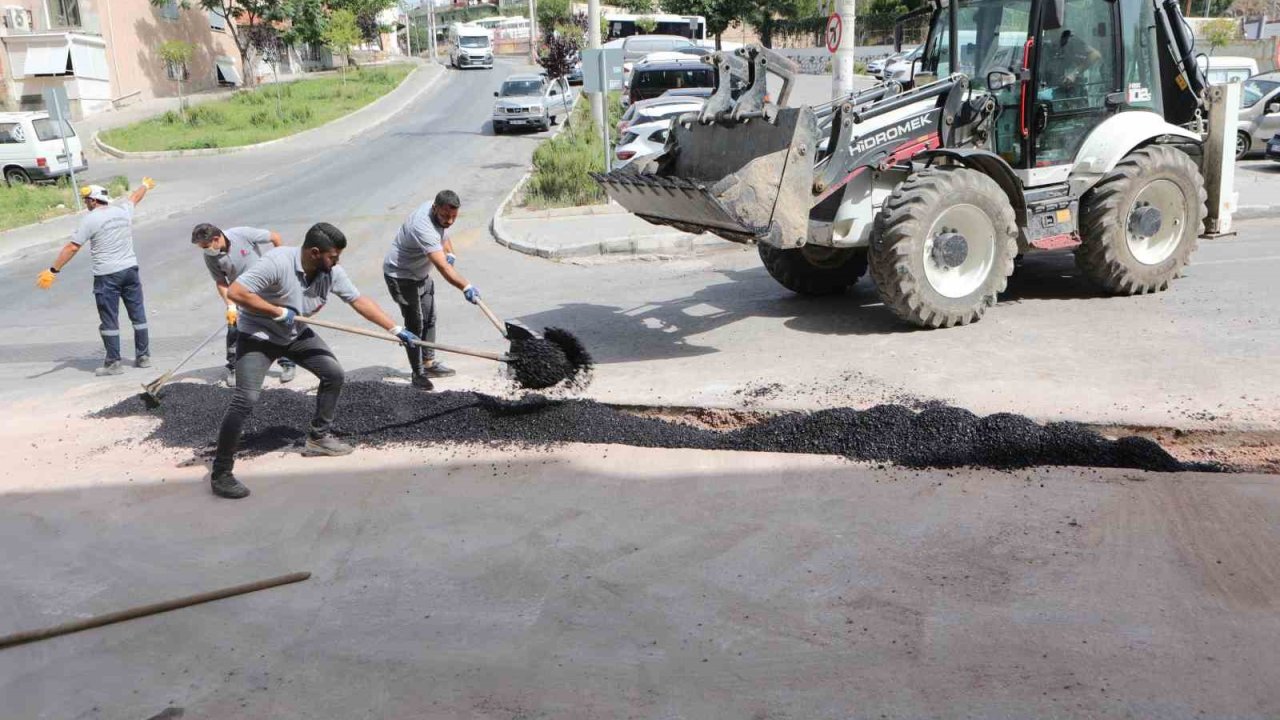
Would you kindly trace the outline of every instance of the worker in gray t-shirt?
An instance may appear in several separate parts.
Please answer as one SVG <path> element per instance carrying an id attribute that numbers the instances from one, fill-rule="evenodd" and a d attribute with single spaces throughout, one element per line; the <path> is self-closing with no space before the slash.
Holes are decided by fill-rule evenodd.
<path id="1" fill-rule="evenodd" d="M 337 295 L 364 318 L 389 332 L 407 346 L 419 341 L 416 335 L 393 321 L 374 300 L 359 293 L 338 261 L 348 242 L 342 232 L 328 223 L 318 223 L 307 231 L 302 247 L 280 247 L 272 249 L 229 286 L 227 297 L 241 309 L 237 322 L 240 334 L 236 365 L 236 390 L 219 430 L 210 487 L 216 496 L 234 499 L 246 497 L 250 491 L 233 476 L 234 457 L 244 424 L 258 400 L 265 374 L 273 362 L 286 356 L 319 378 L 315 412 L 302 453 L 306 455 L 346 455 L 354 449 L 333 436 L 331 428 L 344 381 L 344 371 L 327 344 L 308 326 L 296 320 L 314 315 L 326 305 L 330 293 Z"/>
<path id="2" fill-rule="evenodd" d="M 96 375 L 117 375 L 123 372 L 119 337 L 120 333 L 118 317 L 120 301 L 123 300 L 134 331 L 135 365 L 141 368 L 150 367 L 149 335 L 142 288 L 132 234 L 133 208 L 156 183 L 147 176 L 127 199 L 111 203 L 107 190 L 101 185 L 89 185 L 80 189 L 88 213 L 81 221 L 71 240 L 62 248 L 53 265 L 38 275 L 37 286 L 42 289 L 50 288 L 59 272 L 85 245 L 89 245 L 94 279 L 93 290 L 100 321 L 99 329 L 106 353 L 104 365 L 96 371 Z"/>
<path id="3" fill-rule="evenodd" d="M 215 284 L 215 288 L 220 298 L 226 305 L 227 332 L 226 337 L 226 366 L 227 372 L 224 382 L 229 387 L 235 387 L 235 366 L 238 336 L 237 322 L 238 307 L 227 298 L 228 288 L 270 249 L 281 246 L 281 236 L 273 231 L 249 227 L 232 227 L 225 230 L 208 223 L 201 223 L 193 229 L 191 242 L 203 250 L 205 264 Z M 282 357 L 279 361 L 281 372 L 279 380 L 283 384 L 293 380 L 296 373 L 296 365 L 287 358 Z"/>
<path id="4" fill-rule="evenodd" d="M 478 289 L 468 283 L 454 268 L 456 260 L 451 241 L 446 237 L 446 232 L 455 222 L 459 214 L 460 200 L 456 192 L 445 190 L 437 194 L 433 203 L 420 205 L 403 223 L 384 259 L 384 278 L 392 298 L 399 307 L 406 327 L 428 341 L 435 341 L 436 316 L 434 285 L 430 272 L 433 267 L 451 284 L 463 292 L 466 299 L 474 304 L 480 297 Z M 433 387 L 430 379 L 454 375 L 455 371 L 436 361 L 432 352 L 425 348 L 410 345 L 407 349 L 413 386 L 428 390 Z"/>

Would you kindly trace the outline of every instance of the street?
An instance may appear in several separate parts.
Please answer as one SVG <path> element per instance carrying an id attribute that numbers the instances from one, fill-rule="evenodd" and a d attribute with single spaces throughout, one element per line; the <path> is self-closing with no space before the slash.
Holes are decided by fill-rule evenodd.
<path id="1" fill-rule="evenodd" d="M 817 456 L 583 445 L 362 448 L 346 459 L 305 459 L 290 451 L 248 459 L 236 468 L 255 495 L 234 504 L 210 496 L 206 469 L 187 452 L 143 443 L 153 421 L 86 417 L 132 394 L 177 361 L 224 320 L 190 229 L 199 222 L 275 229 L 292 245 L 318 220 L 337 224 L 351 241 L 341 261 L 361 290 L 392 311 L 380 261 L 404 216 L 447 187 L 464 203 L 453 233 L 459 268 L 499 314 L 530 326 L 571 328 L 597 359 L 594 383 L 580 395 L 614 404 L 774 411 L 939 400 L 973 411 L 1182 432 L 1245 433 L 1272 456 L 1280 423 L 1280 325 L 1275 321 L 1280 255 L 1271 219 L 1241 220 L 1236 236 L 1203 241 L 1185 275 L 1164 294 L 1105 298 L 1084 282 L 1068 254 L 1029 257 L 981 323 L 949 330 L 915 331 L 892 318 L 865 277 L 846 296 L 801 299 L 771 280 L 752 248 L 729 245 L 685 257 L 546 261 L 497 246 L 487 225 L 547 134 L 494 136 L 488 122 L 495 88 L 520 66 L 501 62 L 494 71 L 452 71 L 402 113 L 337 147 L 301 150 L 291 144 L 222 157 L 103 161 L 94 172 L 155 177 L 159 186 L 206 183 L 209 201 L 135 226 L 156 367 L 95 379 L 101 356 L 87 257 L 76 258 L 47 293 L 32 285 L 55 251 L 0 264 L 0 433 L 8 447 L 0 507 L 0 634 L 298 570 L 312 571 L 309 582 L 0 652 L 0 718 L 151 718 L 178 707 L 186 718 L 440 717 L 492 718 L 581 717 L 1274 717 L 1279 710 L 1280 488 L 1275 476 L 1072 469 L 915 471 Z M 322 332 L 352 379 L 407 383 L 405 355 L 390 343 Z M 506 343 L 462 294 L 438 281 L 440 342 L 500 351 Z M 458 356 L 440 389 L 513 394 L 493 362 Z M 222 343 L 214 341 L 178 378 L 212 383 L 222 376 Z M 333 302 L 324 319 L 361 325 L 353 311 Z M 290 388 L 312 390 L 316 381 L 303 371 Z"/>

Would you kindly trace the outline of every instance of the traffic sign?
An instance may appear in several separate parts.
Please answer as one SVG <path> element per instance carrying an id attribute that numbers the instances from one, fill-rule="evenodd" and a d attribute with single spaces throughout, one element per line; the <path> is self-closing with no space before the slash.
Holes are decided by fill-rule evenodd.
<path id="1" fill-rule="evenodd" d="M 843 32 L 843 22 L 841 16 L 837 13 L 832 13 L 829 18 L 827 23 L 825 32 L 827 48 L 830 52 L 834 54 L 840 46 Z"/>
<path id="2" fill-rule="evenodd" d="M 605 92 L 622 89 L 623 81 L 623 52 L 621 48 L 611 48 L 609 49 L 584 49 L 581 54 L 585 92 Z"/>

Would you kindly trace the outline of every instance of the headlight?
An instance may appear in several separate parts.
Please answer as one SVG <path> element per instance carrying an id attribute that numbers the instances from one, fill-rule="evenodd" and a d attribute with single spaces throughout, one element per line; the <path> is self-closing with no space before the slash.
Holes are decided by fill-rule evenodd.
<path id="1" fill-rule="evenodd" d="M 543 114 L 544 110 L 543 106 L 534 106 L 529 109 L 530 114 L 539 115 Z"/>

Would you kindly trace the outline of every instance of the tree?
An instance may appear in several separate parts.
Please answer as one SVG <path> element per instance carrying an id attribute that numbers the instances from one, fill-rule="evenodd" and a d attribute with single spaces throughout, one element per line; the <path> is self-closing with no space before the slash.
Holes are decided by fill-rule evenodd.
<path id="1" fill-rule="evenodd" d="M 246 32 L 249 28 L 260 25 L 272 25 L 286 20 L 287 0 L 178 0 L 179 7 L 186 9 L 196 7 L 208 12 L 219 14 L 224 18 L 227 32 L 232 36 L 241 57 L 245 85 L 252 84 L 252 48 Z M 165 7 L 170 0 L 149 0 L 154 7 Z"/>
<path id="2" fill-rule="evenodd" d="M 563 25 L 556 28 L 546 40 L 538 58 L 539 64 L 552 80 L 566 76 L 573 70 L 583 45 L 584 34 L 580 27 L 573 25 Z"/>
<path id="3" fill-rule="evenodd" d="M 1203 36 L 1210 47 L 1210 55 L 1218 49 L 1227 45 L 1238 37 L 1239 29 L 1237 22 L 1228 18 L 1217 18 L 1205 24 L 1202 29 Z"/>
<path id="4" fill-rule="evenodd" d="M 333 0 L 326 3 L 330 11 L 341 9 L 350 10 L 354 15 L 361 34 L 361 39 L 366 43 L 377 43 L 381 46 L 381 32 L 387 29 L 378 22 L 378 17 L 383 11 L 396 6 L 396 0 Z"/>
<path id="5" fill-rule="evenodd" d="M 635 24 L 638 30 L 643 34 L 651 34 L 657 29 L 657 21 L 650 17 L 640 17 L 636 19 Z"/>
<path id="6" fill-rule="evenodd" d="M 542 29 L 544 37 L 549 37 L 557 26 L 571 22 L 571 0 L 539 0 L 536 4 L 536 19 L 538 28 Z"/>
<path id="7" fill-rule="evenodd" d="M 668 13 L 680 15 L 700 15 L 705 18 L 707 32 L 715 37 L 717 50 L 721 47 L 723 33 L 736 21 L 741 20 L 747 10 L 748 0 L 662 0 L 662 9 Z"/>
<path id="8" fill-rule="evenodd" d="M 650 13 L 654 12 L 656 3 L 652 0 L 617 0 L 615 4 L 622 9 L 629 13 L 639 14 Z"/>
<path id="9" fill-rule="evenodd" d="M 251 27 L 246 30 L 247 39 L 252 48 L 269 64 L 273 74 L 275 90 L 277 117 L 283 120 L 281 93 L 278 72 L 278 66 L 281 55 L 287 50 L 279 32 L 274 25 L 260 25 Z"/>
<path id="10" fill-rule="evenodd" d="M 347 9 L 337 9 L 330 14 L 328 23 L 323 33 L 325 45 L 334 53 L 342 55 L 344 59 L 343 66 L 341 70 L 342 82 L 345 87 L 346 64 L 349 64 L 351 49 L 361 41 L 361 32 L 354 13 Z"/>
<path id="11" fill-rule="evenodd" d="M 159 57 L 165 62 L 167 70 L 176 77 L 179 100 L 179 111 L 184 123 L 186 120 L 186 103 L 183 94 L 183 82 L 187 73 L 187 65 L 193 56 L 194 48 L 192 44 L 175 40 L 162 43 L 157 50 Z"/>

